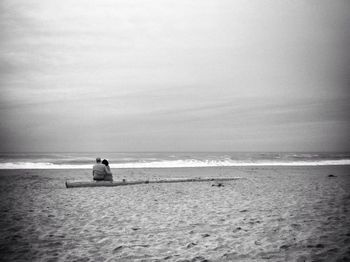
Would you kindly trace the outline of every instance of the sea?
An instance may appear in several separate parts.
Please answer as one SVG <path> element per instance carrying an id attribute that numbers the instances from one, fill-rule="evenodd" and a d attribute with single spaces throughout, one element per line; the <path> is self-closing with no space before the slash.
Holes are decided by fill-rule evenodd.
<path id="1" fill-rule="evenodd" d="M 136 152 L 132 153 L 128 152 L 124 153 L 118 152 L 103 152 L 97 153 L 78 152 L 74 153 L 0 153 L 0 169 L 90 169 L 95 162 L 96 157 L 109 160 L 111 168 L 165 168 L 220 167 L 271 166 L 319 166 L 342 165 L 350 165 L 350 152 L 326 153 L 321 153 L 313 152 L 309 153 L 287 152 L 180 152 Z"/>

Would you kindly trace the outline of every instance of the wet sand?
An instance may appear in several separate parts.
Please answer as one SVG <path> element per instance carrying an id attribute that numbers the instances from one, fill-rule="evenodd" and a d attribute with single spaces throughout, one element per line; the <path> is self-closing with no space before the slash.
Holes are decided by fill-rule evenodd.
<path id="1" fill-rule="evenodd" d="M 0 170 L 0 261 L 299 261 L 350 261 L 350 167 L 332 167 L 193 168 L 161 169 L 132 169 L 113 170 L 115 180 L 122 180 L 209 177 L 240 177 L 244 179 L 223 182 L 223 187 L 213 186 L 213 182 L 162 184 L 152 184 L 117 187 L 79 188 L 65 189 L 65 180 L 78 180 L 91 179 L 91 172 L 87 170 Z M 330 173 L 336 177 L 329 177 Z"/>

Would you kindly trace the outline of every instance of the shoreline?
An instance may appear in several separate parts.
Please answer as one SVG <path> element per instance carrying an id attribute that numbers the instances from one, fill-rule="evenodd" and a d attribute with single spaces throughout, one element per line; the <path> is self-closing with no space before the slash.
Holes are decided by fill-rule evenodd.
<path id="1" fill-rule="evenodd" d="M 133 163 L 113 164 L 109 165 L 114 169 L 162 169 L 185 168 L 239 168 L 244 167 L 248 168 L 261 167 L 306 167 L 329 166 L 350 166 L 350 159 L 344 159 L 340 160 L 328 160 L 312 162 L 302 161 L 297 161 L 293 163 L 286 162 L 264 163 L 265 162 L 257 163 L 247 163 L 219 164 L 196 164 L 194 165 L 189 163 L 185 165 L 166 165 L 162 166 L 163 162 L 155 163 Z M 37 167 L 29 167 L 25 166 L 21 167 L 18 167 L 18 164 L 14 164 L 14 166 L 10 166 L 14 163 L 2 163 L 2 167 L 0 163 L 0 170 L 88 170 L 92 168 L 93 164 L 85 165 L 67 165 L 63 164 L 59 165 L 48 163 L 29 163 L 33 165 L 39 164 Z"/>

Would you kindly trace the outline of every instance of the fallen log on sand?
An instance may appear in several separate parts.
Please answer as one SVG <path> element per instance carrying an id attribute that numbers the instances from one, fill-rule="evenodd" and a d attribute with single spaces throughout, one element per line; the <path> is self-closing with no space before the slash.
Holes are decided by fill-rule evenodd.
<path id="1" fill-rule="evenodd" d="M 145 184 L 166 183 L 170 183 L 191 182 L 198 182 L 219 181 L 228 181 L 237 180 L 241 178 L 239 177 L 224 177 L 222 178 L 219 177 L 215 178 L 188 178 L 182 179 L 184 178 L 175 179 L 153 180 L 147 180 L 125 181 L 112 181 L 114 182 L 108 181 L 66 181 L 65 184 L 67 188 L 84 187 L 102 187 L 121 186 L 132 185 Z"/>

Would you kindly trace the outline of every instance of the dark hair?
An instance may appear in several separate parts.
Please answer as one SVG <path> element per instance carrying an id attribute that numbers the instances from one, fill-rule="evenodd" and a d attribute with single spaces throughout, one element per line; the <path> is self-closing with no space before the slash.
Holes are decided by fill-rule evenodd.
<path id="1" fill-rule="evenodd" d="M 106 166 L 110 165 L 109 164 L 109 163 L 105 158 L 102 162 L 102 164 L 104 164 Z"/>

